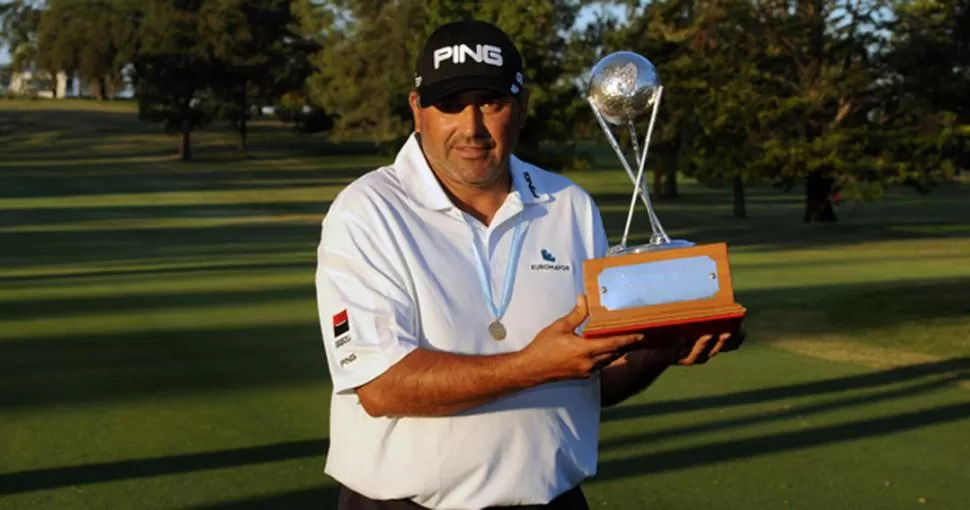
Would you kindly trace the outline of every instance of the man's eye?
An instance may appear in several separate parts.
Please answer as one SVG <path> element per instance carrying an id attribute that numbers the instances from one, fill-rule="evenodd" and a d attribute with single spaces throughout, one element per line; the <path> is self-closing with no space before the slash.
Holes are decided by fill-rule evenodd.
<path id="1" fill-rule="evenodd" d="M 459 113 L 464 109 L 465 105 L 460 102 L 456 101 L 443 101 L 436 104 L 437 109 L 438 109 L 444 113 Z"/>
<path id="2" fill-rule="evenodd" d="M 485 112 L 499 112 L 508 106 L 508 102 L 500 100 L 491 100 L 482 103 L 481 110 Z"/>

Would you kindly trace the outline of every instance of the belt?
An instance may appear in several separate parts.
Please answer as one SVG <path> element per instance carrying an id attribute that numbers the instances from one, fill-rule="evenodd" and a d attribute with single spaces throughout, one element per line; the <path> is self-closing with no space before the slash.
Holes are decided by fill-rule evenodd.
<path id="1" fill-rule="evenodd" d="M 429 510 L 424 507 L 412 501 L 404 499 L 390 500 L 373 500 L 342 485 L 338 505 L 338 510 Z M 481 510 L 589 510 L 588 504 L 580 486 L 576 486 L 560 495 L 547 504 L 534 505 L 502 506 L 487 507 Z"/>

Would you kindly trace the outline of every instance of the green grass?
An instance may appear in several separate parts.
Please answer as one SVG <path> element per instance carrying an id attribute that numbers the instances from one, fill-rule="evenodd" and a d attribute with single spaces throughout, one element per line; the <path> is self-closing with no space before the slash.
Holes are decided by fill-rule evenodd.
<path id="1" fill-rule="evenodd" d="M 327 447 L 329 387 L 314 303 L 312 278 L 319 223 L 335 193 L 352 179 L 390 158 L 358 154 L 317 137 L 301 137 L 269 121 L 254 125 L 251 159 L 235 157 L 232 136 L 217 128 L 195 135 L 197 161 L 182 164 L 171 158 L 177 141 L 135 120 L 130 103 L 2 101 L 0 115 L 0 508 L 333 508 L 334 484 L 322 472 Z M 699 242 L 729 242 L 738 300 L 750 309 L 749 344 L 702 367 L 672 370 L 645 393 L 603 415 L 600 473 L 584 487 L 594 508 L 881 508 L 964 508 L 968 500 L 970 433 L 970 185 L 947 186 L 924 197 L 896 188 L 881 202 L 846 206 L 837 225 L 801 225 L 800 196 L 756 187 L 749 191 L 749 219 L 732 220 L 728 191 L 682 182 L 682 199 L 657 205 L 669 233 Z M 614 242 L 622 232 L 631 187 L 622 171 L 610 170 L 570 175 L 596 195 Z M 643 213 L 634 217 L 638 241 L 648 229 Z"/>

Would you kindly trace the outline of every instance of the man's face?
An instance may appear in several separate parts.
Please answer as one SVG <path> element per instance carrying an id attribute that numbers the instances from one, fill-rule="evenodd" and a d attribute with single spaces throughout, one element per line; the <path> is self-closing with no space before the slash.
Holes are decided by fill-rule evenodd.
<path id="1" fill-rule="evenodd" d="M 482 188 L 493 184 L 508 168 L 509 157 L 514 149 L 519 133 L 524 124 L 524 91 L 521 100 L 494 92 L 479 90 L 470 90 L 451 95 L 425 109 L 419 106 L 417 92 L 412 92 L 409 97 L 415 124 L 415 129 L 420 135 L 423 150 L 430 164 L 443 178 L 464 186 Z"/>

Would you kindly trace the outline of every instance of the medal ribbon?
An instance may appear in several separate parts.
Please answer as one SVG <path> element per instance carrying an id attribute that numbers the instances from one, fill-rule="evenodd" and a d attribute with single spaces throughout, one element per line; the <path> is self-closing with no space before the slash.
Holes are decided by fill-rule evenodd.
<path id="1" fill-rule="evenodd" d="M 522 228 L 524 222 L 520 220 L 515 227 L 506 268 L 505 278 L 503 284 L 504 288 L 500 307 L 496 306 L 493 300 L 490 283 L 486 275 L 485 266 L 486 262 L 478 246 L 478 237 L 473 226 L 469 223 L 473 236 L 473 245 L 475 252 L 477 265 L 476 266 L 480 284 L 487 300 L 494 319 L 498 320 L 503 316 L 510 302 L 517 264 L 518 256 L 521 249 L 524 232 Z"/>

